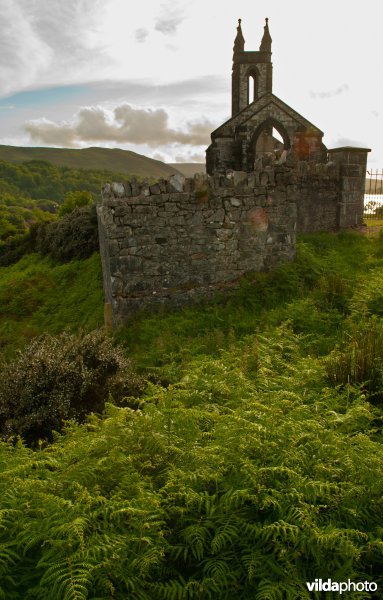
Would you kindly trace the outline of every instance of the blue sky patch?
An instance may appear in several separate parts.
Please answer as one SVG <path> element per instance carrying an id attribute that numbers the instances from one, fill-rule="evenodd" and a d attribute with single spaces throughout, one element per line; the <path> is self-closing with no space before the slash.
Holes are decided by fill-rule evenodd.
<path id="1" fill-rule="evenodd" d="M 13 108 L 27 108 L 41 106 L 41 107 L 65 102 L 86 92 L 88 88 L 84 85 L 70 85 L 68 86 L 60 86 L 48 88 L 43 88 L 19 92 L 11 96 L 0 99 L 0 108 L 8 109 Z"/>

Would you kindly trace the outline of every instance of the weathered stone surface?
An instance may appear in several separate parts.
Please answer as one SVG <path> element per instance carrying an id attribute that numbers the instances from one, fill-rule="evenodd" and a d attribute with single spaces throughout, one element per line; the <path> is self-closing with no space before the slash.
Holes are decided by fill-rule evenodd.
<path id="1" fill-rule="evenodd" d="M 150 193 L 154 195 L 160 194 L 161 193 L 161 189 L 159 183 L 150 186 Z"/>
<path id="2" fill-rule="evenodd" d="M 123 322 L 138 309 L 168 304 L 178 306 L 202 296 L 211 296 L 215 290 L 235 285 L 235 281 L 246 272 L 267 269 L 294 258 L 296 232 L 331 231 L 338 228 L 355 226 L 361 222 L 363 210 L 364 176 L 354 174 L 363 172 L 361 152 L 366 160 L 366 151 L 354 152 L 339 150 L 334 152 L 330 166 L 326 163 L 290 163 L 265 165 L 260 160 L 259 169 L 251 174 L 232 172 L 230 177 L 221 175 L 210 178 L 203 174 L 194 177 L 191 181 L 194 185 L 186 185 L 180 177 L 173 179 L 173 184 L 160 180 L 149 187 L 144 181 L 140 187 L 133 178 L 127 188 L 126 184 L 107 184 L 103 189 L 102 203 L 97 207 L 105 296 L 106 303 L 111 304 L 114 324 Z"/>
<path id="3" fill-rule="evenodd" d="M 243 171 L 234 171 L 233 174 L 233 181 L 235 186 L 244 185 L 246 182 L 247 184 L 247 172 Z"/>
<path id="4" fill-rule="evenodd" d="M 116 197 L 124 197 L 125 193 L 124 185 L 122 183 L 114 182 L 113 182 L 111 187 L 113 192 Z"/>
<path id="5" fill-rule="evenodd" d="M 257 207 L 250 210 L 248 214 L 248 220 L 253 229 L 260 232 L 268 230 L 269 217 L 267 211 L 263 208 Z"/>
<path id="6" fill-rule="evenodd" d="M 177 174 L 175 174 L 170 177 L 169 182 L 170 185 L 173 190 L 177 192 L 182 192 L 185 180 L 184 176 Z"/>
<path id="7" fill-rule="evenodd" d="M 130 197 L 132 194 L 132 190 L 130 182 L 126 181 L 123 183 L 125 194 L 124 194 L 126 197 Z"/>
<path id="8" fill-rule="evenodd" d="M 268 214 L 266 207 L 266 197 L 255 196 L 248 188 L 227 187 L 227 179 L 224 187 L 214 187 L 204 174 L 192 180 L 197 183 L 195 192 L 173 191 L 169 194 L 160 193 L 115 199 L 114 209 L 110 208 L 108 188 L 98 209 L 101 253 L 103 265 L 105 296 L 111 304 L 114 324 L 124 321 L 138 309 L 170 303 L 179 305 L 202 296 L 209 296 L 222 286 L 233 285 L 238 278 L 249 270 L 263 269 L 266 264 L 280 260 L 292 260 L 295 252 L 295 239 L 296 215 L 284 195 L 278 196 L 274 214 Z M 271 220 L 289 236 L 290 242 L 267 244 L 264 229 Z M 276 254 L 275 258 L 269 258 L 270 244 Z M 208 194 L 206 200 L 201 204 L 201 191 Z M 249 222 L 249 210 L 255 211 Z M 276 218 L 277 208 L 281 214 Z M 135 184 L 131 182 L 133 194 Z"/>

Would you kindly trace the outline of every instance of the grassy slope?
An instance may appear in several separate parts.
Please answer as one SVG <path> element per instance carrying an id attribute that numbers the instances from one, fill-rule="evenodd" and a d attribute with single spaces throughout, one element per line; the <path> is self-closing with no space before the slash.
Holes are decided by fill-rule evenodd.
<path id="1" fill-rule="evenodd" d="M 187 177 L 191 177 L 198 173 L 206 173 L 206 167 L 205 163 L 168 163 L 169 166 L 176 169 L 180 172 Z"/>
<path id="2" fill-rule="evenodd" d="M 73 168 L 104 170 L 114 172 L 153 178 L 165 177 L 177 172 L 177 169 L 160 161 L 149 158 L 131 151 L 93 147 L 82 149 L 70 149 L 39 147 L 21 147 L 0 145 L 0 160 L 18 163 L 33 160 L 44 160 L 58 166 L 65 166 Z"/>
<path id="3" fill-rule="evenodd" d="M 97 328 L 103 324 L 103 307 L 101 266 L 98 252 L 85 261 L 74 261 L 68 264 L 56 265 L 50 259 L 35 255 L 27 255 L 14 265 L 0 268 L 0 349 L 6 357 L 12 355 L 15 348 L 21 347 L 32 337 L 44 332 L 57 333 L 67 328 L 75 330 Z"/>
<path id="4" fill-rule="evenodd" d="M 358 278 L 366 275 L 378 259 L 369 256 L 379 250 L 382 240 L 342 233 L 337 235 L 327 234 L 310 235 L 299 243 L 297 262 L 284 265 L 269 274 L 257 274 L 244 279 L 240 288 L 226 303 L 217 303 L 154 316 L 141 316 L 133 323 L 117 332 L 117 336 L 137 362 L 141 370 L 174 380 L 180 376 L 185 366 L 198 355 L 213 355 L 237 340 L 260 329 L 290 320 L 296 332 L 310 335 L 310 351 L 325 353 L 331 348 L 342 328 L 349 301 Z M 56 266 L 50 261 L 32 254 L 13 266 L 0 269 L 0 329 L 4 350 L 10 352 L 12 347 L 22 345 L 24 340 L 41 331 L 57 332 L 65 328 L 96 327 L 102 324 L 102 294 L 101 273 L 98 254 L 85 261 Z"/>

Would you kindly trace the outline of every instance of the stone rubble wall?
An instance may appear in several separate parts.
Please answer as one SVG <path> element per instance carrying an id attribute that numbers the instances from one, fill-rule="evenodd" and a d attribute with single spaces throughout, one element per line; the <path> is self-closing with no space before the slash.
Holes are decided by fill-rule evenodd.
<path id="1" fill-rule="evenodd" d="M 105 184 L 101 202 L 97 207 L 99 226 L 100 249 L 103 267 L 105 302 L 111 310 L 113 325 L 125 322 L 138 310 L 169 304 L 179 306 L 198 298 L 212 296 L 215 292 L 233 287 L 241 276 L 249 272 L 266 270 L 281 263 L 294 260 L 296 232 L 333 231 L 339 228 L 339 217 L 344 184 L 343 167 L 339 162 L 315 163 L 299 162 L 292 156 L 282 165 L 265 158 L 254 172 L 233 171 L 223 175 L 208 176 L 200 174 L 191 179 L 175 174 L 168 180 L 161 179 L 151 185 L 146 179 L 140 183 L 133 179 L 129 182 Z"/>
<path id="2" fill-rule="evenodd" d="M 202 175 L 189 180 L 174 174 L 169 181 L 160 180 L 154 184 L 131 182 L 107 184 L 103 189 L 101 202 L 98 208 L 101 256 L 103 265 L 105 302 L 111 305 L 114 325 L 125 322 L 138 310 L 165 304 L 181 305 L 194 299 L 211 296 L 217 291 L 232 287 L 244 273 L 267 269 L 282 262 L 293 260 L 295 253 L 296 205 L 285 187 L 276 193 L 275 171 L 267 170 L 256 176 L 235 172 L 230 180 L 220 176 L 212 178 Z"/>

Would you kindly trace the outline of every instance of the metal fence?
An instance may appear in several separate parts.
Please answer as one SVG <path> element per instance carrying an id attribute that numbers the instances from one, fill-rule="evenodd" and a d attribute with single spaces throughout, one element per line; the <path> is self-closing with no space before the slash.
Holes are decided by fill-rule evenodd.
<path id="1" fill-rule="evenodd" d="M 364 203 L 364 218 L 370 220 L 370 219 L 383 220 L 383 169 L 379 170 L 371 170 L 366 173 Z"/>

